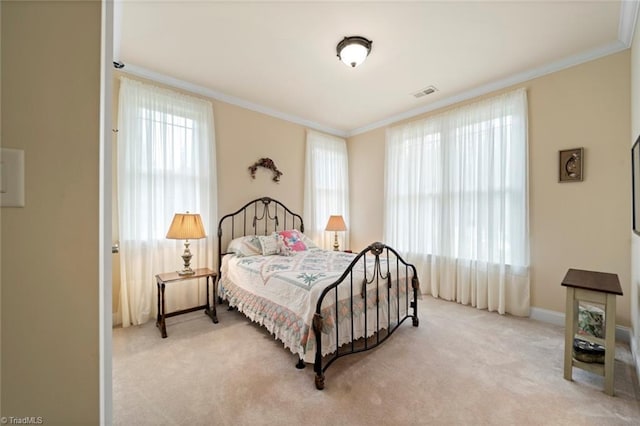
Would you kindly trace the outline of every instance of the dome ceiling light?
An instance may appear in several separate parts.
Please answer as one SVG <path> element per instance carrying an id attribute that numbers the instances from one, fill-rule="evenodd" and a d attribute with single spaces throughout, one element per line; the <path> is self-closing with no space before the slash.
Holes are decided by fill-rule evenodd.
<path id="1" fill-rule="evenodd" d="M 336 49 L 338 58 L 347 65 L 354 68 L 361 64 L 364 61 L 371 51 L 372 41 L 360 36 L 352 36 L 350 37 L 344 37 L 344 39 L 339 42 Z"/>

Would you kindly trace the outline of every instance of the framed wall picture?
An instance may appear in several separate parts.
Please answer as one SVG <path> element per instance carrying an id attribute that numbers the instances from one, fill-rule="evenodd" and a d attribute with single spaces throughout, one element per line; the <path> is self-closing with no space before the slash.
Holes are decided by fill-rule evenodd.
<path id="1" fill-rule="evenodd" d="M 559 151 L 559 182 L 574 182 L 583 180 L 584 148 L 576 148 Z"/>
<path id="2" fill-rule="evenodd" d="M 633 232 L 640 235 L 640 135 L 632 147 L 631 153 L 632 175 L 632 220 Z"/>

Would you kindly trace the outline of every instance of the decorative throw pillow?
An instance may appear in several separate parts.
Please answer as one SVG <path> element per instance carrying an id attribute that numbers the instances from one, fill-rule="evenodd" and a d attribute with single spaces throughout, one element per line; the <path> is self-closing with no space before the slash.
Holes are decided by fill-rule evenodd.
<path id="1" fill-rule="evenodd" d="M 258 255 L 262 254 L 262 247 L 259 240 L 257 236 L 244 236 L 232 240 L 228 246 L 227 251 L 234 253 L 239 257 L 245 257 Z"/>
<path id="2" fill-rule="evenodd" d="M 283 238 L 279 236 L 279 243 L 278 241 L 279 247 L 279 255 L 282 256 L 292 256 L 296 253 L 295 252 L 285 245 L 282 239 Z"/>
<path id="3" fill-rule="evenodd" d="M 278 241 L 279 241 L 277 233 L 272 234 L 267 236 L 258 236 L 261 245 L 262 251 L 262 255 L 274 255 L 279 254 L 279 250 L 280 252 Z"/>
<path id="4" fill-rule="evenodd" d="M 279 234 L 282 238 L 285 246 L 294 251 L 302 251 L 307 250 L 307 246 L 305 244 L 302 240 L 302 237 L 299 231 L 295 229 L 291 229 L 293 230 L 288 230 L 280 231 Z"/>

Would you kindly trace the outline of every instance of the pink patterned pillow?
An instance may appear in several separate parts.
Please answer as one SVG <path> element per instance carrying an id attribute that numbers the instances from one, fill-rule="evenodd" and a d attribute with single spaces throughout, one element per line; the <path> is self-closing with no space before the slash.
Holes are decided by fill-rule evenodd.
<path id="1" fill-rule="evenodd" d="M 289 248 L 290 250 L 295 251 L 303 251 L 307 250 L 307 247 L 302 240 L 302 238 L 298 230 L 293 229 L 289 230 L 280 231 L 279 234 L 282 238 L 285 246 Z"/>

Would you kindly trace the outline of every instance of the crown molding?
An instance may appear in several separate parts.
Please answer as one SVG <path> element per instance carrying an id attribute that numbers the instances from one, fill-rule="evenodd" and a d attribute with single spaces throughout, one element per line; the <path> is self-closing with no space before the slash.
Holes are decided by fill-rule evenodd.
<path id="1" fill-rule="evenodd" d="M 346 131 L 333 128 L 290 114 L 286 113 L 251 102 L 234 96 L 229 95 L 198 85 L 160 73 L 126 62 L 124 67 L 121 72 L 131 75 L 150 80 L 193 93 L 220 101 L 296 124 L 315 130 L 344 138 L 349 134 Z"/>
<path id="2" fill-rule="evenodd" d="M 628 48 L 631 47 L 637 20 L 639 7 L 640 3 L 636 0 L 622 0 L 621 5 L 619 22 L 618 37 L 621 42 Z"/>
<path id="3" fill-rule="evenodd" d="M 555 72 L 619 52 L 628 48 L 622 41 L 617 41 L 610 44 L 556 61 L 540 67 L 525 71 L 497 81 L 445 98 L 433 103 L 416 108 L 407 111 L 350 131 L 346 137 L 354 136 L 360 134 L 429 112 L 512 86 Z"/>

